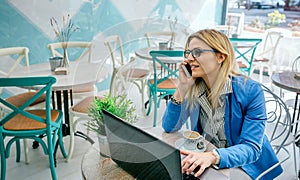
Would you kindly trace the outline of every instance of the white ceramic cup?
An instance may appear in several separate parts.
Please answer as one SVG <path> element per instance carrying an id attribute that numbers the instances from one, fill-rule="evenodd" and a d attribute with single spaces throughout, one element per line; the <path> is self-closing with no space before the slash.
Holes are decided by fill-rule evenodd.
<path id="1" fill-rule="evenodd" d="M 190 150 L 196 150 L 194 149 L 198 148 L 198 143 L 201 143 L 201 145 L 205 145 L 204 144 L 202 140 L 202 136 L 198 133 L 199 132 L 193 131 L 188 130 L 183 133 L 184 140 L 184 144 L 183 145 L 185 149 Z"/>

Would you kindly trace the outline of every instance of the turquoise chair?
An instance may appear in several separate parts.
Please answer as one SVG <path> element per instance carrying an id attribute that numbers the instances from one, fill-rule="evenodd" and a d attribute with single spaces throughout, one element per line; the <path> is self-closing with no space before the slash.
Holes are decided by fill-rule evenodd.
<path id="1" fill-rule="evenodd" d="M 238 64 L 241 71 L 242 72 L 249 76 L 250 76 L 251 70 L 255 52 L 258 45 L 262 40 L 263 39 L 245 38 L 230 38 L 230 40 L 234 49 L 235 53 L 235 59 L 239 62 Z"/>
<path id="2" fill-rule="evenodd" d="M 5 180 L 6 174 L 6 160 L 10 155 L 10 150 L 11 146 L 15 141 L 16 145 L 16 161 L 20 163 L 20 139 L 32 139 L 40 143 L 43 148 L 45 154 L 49 156 L 49 161 L 52 177 L 52 179 L 57 179 L 55 167 L 54 153 L 54 149 L 57 138 L 64 158 L 68 157 L 63 145 L 62 136 L 62 112 L 58 110 L 52 110 L 50 105 L 51 97 L 51 87 L 56 81 L 55 77 L 35 77 L 13 78 L 0 78 L 0 87 L 29 87 L 33 89 L 38 89 L 37 93 L 21 105 L 22 106 L 17 107 L 0 97 L 0 103 L 4 106 L 11 110 L 11 111 L 5 114 L 0 120 L 0 141 L 1 163 L 1 180 Z M 42 109 L 26 110 L 27 107 L 44 94 L 46 92 L 46 99 L 45 108 Z M 42 135 L 46 135 L 47 139 L 45 143 L 39 136 Z M 3 140 L 8 137 L 7 141 Z"/>
<path id="3" fill-rule="evenodd" d="M 147 115 L 149 115 L 151 111 L 152 105 L 152 100 L 154 105 L 154 112 L 153 127 L 157 126 L 156 125 L 157 115 L 157 108 L 159 108 L 160 102 L 163 98 L 168 99 L 170 95 L 174 94 L 176 90 L 176 81 L 178 81 L 179 76 L 178 72 L 179 68 L 177 67 L 177 63 L 183 61 L 183 50 L 166 50 L 162 51 L 151 51 L 150 54 L 152 56 L 153 66 L 154 73 L 152 78 L 148 80 L 149 94 L 149 104 L 147 112 Z M 157 68 L 158 65 L 161 68 Z"/>

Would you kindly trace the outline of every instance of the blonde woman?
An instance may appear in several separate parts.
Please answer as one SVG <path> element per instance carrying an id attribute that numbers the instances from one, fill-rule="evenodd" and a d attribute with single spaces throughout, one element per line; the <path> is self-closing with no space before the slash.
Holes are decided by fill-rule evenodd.
<path id="1" fill-rule="evenodd" d="M 236 66 L 233 49 L 229 40 L 226 35 L 218 31 L 210 29 L 205 29 L 192 34 L 187 41 L 184 54 L 185 59 L 182 65 L 186 65 L 187 63 L 191 66 L 192 74 L 190 78 L 186 76 L 181 66 L 180 69 L 180 82 L 177 89 L 168 105 L 163 117 L 163 127 L 166 132 L 174 132 L 180 130 L 190 116 L 192 130 L 197 131 L 218 148 L 210 152 L 196 152 L 181 150 L 181 154 L 186 155 L 186 157 L 182 162 L 182 171 L 190 175 L 197 167 L 201 168 L 195 172 L 194 176 L 200 176 L 208 166 L 214 165 L 220 168 L 228 168 L 239 167 L 254 179 L 261 173 L 278 162 L 278 160 L 267 138 L 264 134 L 266 119 L 266 111 L 263 92 L 259 83 L 239 74 Z M 281 165 L 277 167 L 266 175 L 261 179 L 272 179 L 282 173 Z"/>

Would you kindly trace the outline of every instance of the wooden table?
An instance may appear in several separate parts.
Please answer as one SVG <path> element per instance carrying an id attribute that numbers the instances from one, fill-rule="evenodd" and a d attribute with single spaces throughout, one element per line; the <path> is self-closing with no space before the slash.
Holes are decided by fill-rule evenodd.
<path id="1" fill-rule="evenodd" d="M 113 162 L 110 158 L 106 158 L 102 156 L 100 156 L 99 147 L 98 143 L 95 143 L 90 149 L 83 157 L 81 167 L 83 179 L 89 180 L 104 179 L 135 179 L 125 171 L 117 166 L 117 164 Z M 174 133 L 165 133 L 161 127 L 157 127 L 153 128 L 152 127 L 148 129 L 144 129 L 144 130 L 167 143 L 173 146 L 175 146 L 175 141 L 183 137 L 182 135 L 182 131 L 181 131 Z M 215 147 L 210 143 L 206 141 L 205 140 L 206 147 L 206 151 L 210 151 Z M 217 170 L 225 174 L 228 178 L 229 176 L 229 169 L 224 169 L 220 170 Z"/>

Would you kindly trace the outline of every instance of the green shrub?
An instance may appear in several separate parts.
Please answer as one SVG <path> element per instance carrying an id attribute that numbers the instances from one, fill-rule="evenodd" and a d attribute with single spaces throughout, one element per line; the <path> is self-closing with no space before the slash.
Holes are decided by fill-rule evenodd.
<path id="1" fill-rule="evenodd" d="M 121 95 L 112 97 L 109 95 L 104 97 L 104 99 L 100 99 L 96 98 L 93 104 L 89 107 L 88 112 L 88 117 L 89 115 L 92 119 L 87 125 L 88 129 L 101 134 L 105 134 L 103 116 L 102 110 L 104 109 L 119 117 L 129 123 L 133 124 L 137 120 L 137 116 L 135 113 L 136 108 L 131 100 L 127 99 L 125 95 Z"/>

